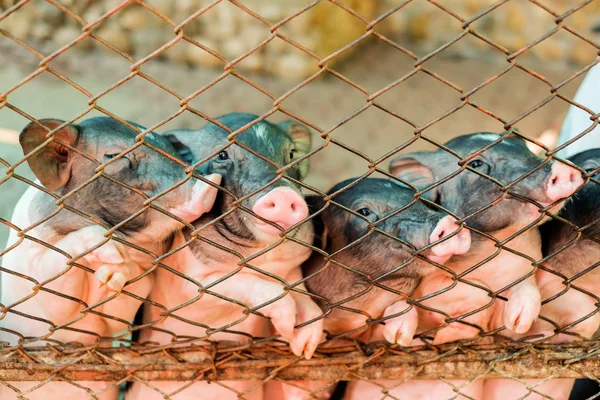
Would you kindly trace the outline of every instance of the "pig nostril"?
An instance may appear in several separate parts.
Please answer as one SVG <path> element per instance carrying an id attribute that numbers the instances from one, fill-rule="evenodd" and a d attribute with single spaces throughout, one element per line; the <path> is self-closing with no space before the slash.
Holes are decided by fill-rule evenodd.
<path id="1" fill-rule="evenodd" d="M 294 203 L 292 203 L 291 206 L 292 212 L 296 212 L 297 210 L 297 205 Z"/>
<path id="2" fill-rule="evenodd" d="M 436 241 L 441 239 L 446 236 L 446 233 L 444 229 L 442 229 L 438 234 L 436 240 Z"/>

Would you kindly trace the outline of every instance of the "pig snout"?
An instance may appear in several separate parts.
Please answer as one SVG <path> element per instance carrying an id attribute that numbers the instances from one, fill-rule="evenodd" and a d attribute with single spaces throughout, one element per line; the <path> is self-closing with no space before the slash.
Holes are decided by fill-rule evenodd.
<path id="1" fill-rule="evenodd" d="M 549 199 L 551 203 L 570 196 L 577 190 L 577 188 L 583 184 L 583 180 L 580 171 L 567 165 L 555 161 L 552 166 L 551 173 L 546 184 L 546 195 Z"/>
<path id="2" fill-rule="evenodd" d="M 193 222 L 211 209 L 215 201 L 218 191 L 216 188 L 200 180 L 196 180 L 192 185 L 190 181 L 189 194 L 184 202 L 176 206 L 169 209 L 170 212 L 183 220 L 187 222 Z M 222 177 L 218 174 L 212 174 L 206 177 L 207 180 L 216 184 L 219 185 Z"/>
<path id="3" fill-rule="evenodd" d="M 287 187 L 279 187 L 262 196 L 253 206 L 252 211 L 259 216 L 280 226 L 285 230 L 305 219 L 308 215 L 308 207 L 302 196 L 292 189 Z M 274 227 L 259 220 L 256 225 L 263 231 L 267 233 L 279 233 L 279 230 Z"/>
<path id="4" fill-rule="evenodd" d="M 469 251 L 471 243 L 470 231 L 466 229 L 462 229 L 455 235 L 435 245 L 430 249 L 431 253 L 426 257 L 433 261 L 440 264 L 448 260 L 453 255 L 457 255 L 464 254 Z M 460 227 L 456 224 L 456 220 L 452 216 L 447 216 L 439 220 L 439 221 L 429 237 L 429 243 L 434 243 L 454 233 Z"/>

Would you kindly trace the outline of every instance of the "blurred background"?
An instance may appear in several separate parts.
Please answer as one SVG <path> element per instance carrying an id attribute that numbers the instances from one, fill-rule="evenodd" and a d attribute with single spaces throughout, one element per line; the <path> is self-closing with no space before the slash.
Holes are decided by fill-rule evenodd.
<path id="1" fill-rule="evenodd" d="M 417 129 L 426 137 L 443 143 L 457 135 L 478 131 L 502 132 L 508 122 L 530 138 L 552 145 L 570 103 L 559 97 L 572 98 L 585 74 L 575 75 L 596 60 L 600 38 L 600 1 L 549 0 L 539 1 L 441 0 L 437 1 L 347 0 L 238 0 L 149 0 L 141 1 L 103 0 L 0 0 L 0 160 L 0 218 L 10 220 L 13 206 L 27 185 L 13 178 L 5 180 L 5 171 L 22 157 L 17 134 L 29 121 L 25 116 L 70 120 L 89 111 L 82 119 L 101 115 L 100 108 L 145 126 L 153 126 L 181 111 L 181 99 L 196 94 L 182 113 L 156 130 L 161 133 L 173 128 L 199 128 L 206 122 L 198 114 L 214 117 L 231 112 L 247 112 L 262 115 L 273 109 L 275 100 L 288 93 L 279 106 L 324 133 L 353 116 L 330 133 L 331 138 L 363 154 L 363 158 L 333 142 L 312 157 L 308 184 L 325 191 L 341 180 L 368 172 L 368 165 L 413 138 Z M 406 152 L 434 148 L 421 138 L 402 151 Z M 0 245 L 5 243 L 9 227 L 0 223 Z M 269 119 L 275 122 L 290 118 L 278 110 Z M 313 147 L 321 147 L 325 140 L 315 130 Z M 16 171 L 31 179 L 31 173 L 23 163 Z"/>

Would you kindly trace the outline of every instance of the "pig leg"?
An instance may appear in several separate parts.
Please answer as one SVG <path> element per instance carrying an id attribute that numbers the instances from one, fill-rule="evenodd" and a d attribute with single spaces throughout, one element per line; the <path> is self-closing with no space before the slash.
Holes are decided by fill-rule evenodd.
<path id="1" fill-rule="evenodd" d="M 494 307 L 486 307 L 492 300 L 486 291 L 462 282 L 458 282 L 456 286 L 450 290 L 423 302 L 428 307 L 445 312 L 452 318 L 457 318 L 477 310 L 480 311 L 462 318 L 461 321 L 480 327 L 483 331 L 487 331 L 492 312 Z M 437 345 L 458 340 L 475 338 L 480 332 L 480 330 L 470 325 L 459 322 L 452 322 L 434 333 L 434 337 L 433 344 Z M 445 324 L 445 318 L 442 314 L 426 311 L 422 312 L 426 315 L 419 318 L 429 320 L 427 325 L 441 326 Z M 450 278 L 447 278 L 438 286 L 434 289 L 440 289 L 449 286 L 452 282 Z M 485 287 L 484 283 L 474 280 L 469 280 L 473 282 Z M 435 290 L 429 290 L 430 293 L 435 292 Z"/>
<path id="2" fill-rule="evenodd" d="M 398 344 L 402 346 L 410 346 L 418 324 L 418 313 L 416 309 L 411 307 L 405 300 L 400 300 L 390 305 L 384 310 L 383 317 L 389 317 L 404 312 L 403 314 L 390 318 L 385 321 L 385 325 L 376 325 L 371 327 L 370 331 L 367 331 L 363 340 L 368 341 L 379 340 L 382 336 L 389 342 L 393 344 Z M 398 383 L 393 381 L 376 381 L 372 383 L 361 381 L 349 383 L 346 397 L 351 399 L 374 398 L 378 398 L 382 395 L 381 388 L 388 386 L 392 386 Z M 320 381 L 316 382 L 310 382 L 310 387 L 313 391 L 326 385 L 327 381 Z M 297 388 L 297 393 L 307 396 L 307 391 L 302 392 Z M 404 392 L 405 386 L 400 392 L 405 394 L 410 393 L 412 389 L 408 389 L 408 392 Z M 303 399 L 309 397 L 287 397 L 285 398 Z M 332 387 L 328 391 L 330 394 L 336 387 Z M 451 393 L 448 397 L 452 397 Z"/>
<path id="3" fill-rule="evenodd" d="M 126 247 L 118 242 L 111 240 L 84 258 L 93 268 L 99 265 L 94 275 L 98 282 L 97 288 L 106 290 L 88 295 L 88 304 L 96 302 L 112 292 L 120 292 L 128 281 L 144 273 L 145 269 L 137 263 L 130 260 Z M 97 308 L 98 311 L 111 316 L 117 317 L 121 320 L 132 321 L 141 303 L 136 299 L 130 296 L 118 294 L 115 298 Z M 148 276 L 133 283 L 127 287 L 128 291 L 144 298 L 149 294 L 153 282 L 152 277 Z M 101 242 L 101 236 L 105 231 L 101 228 L 91 227 L 90 231 L 79 237 L 83 247 L 88 249 Z M 106 318 L 105 320 L 110 332 L 115 333 L 127 327 L 121 322 L 114 319 Z M 106 263 L 110 259 L 115 263 Z M 119 258 L 122 262 L 118 262 Z"/>
<path id="4" fill-rule="evenodd" d="M 121 286 L 122 278 L 114 279 L 114 275 L 118 274 L 122 275 L 125 282 L 133 279 L 143 274 L 146 270 L 136 263 L 127 260 L 123 265 L 119 266 L 110 265 L 101 267 L 95 274 L 98 278 L 100 285 L 105 285 L 107 291 L 119 292 L 123 287 Z M 118 317 L 118 319 L 132 322 L 142 302 L 128 295 L 118 293 L 115 298 L 100 306 L 100 311 L 105 314 Z M 126 286 L 126 290 L 142 298 L 146 298 L 149 294 L 153 285 L 154 279 L 152 274 Z M 106 322 L 111 332 L 115 333 L 127 328 L 123 323 L 117 320 L 107 318 Z M 102 275 L 101 268 L 103 268 L 107 275 Z"/>
<path id="5" fill-rule="evenodd" d="M 274 328 L 285 340 L 290 340 L 294 334 L 294 327 L 296 323 L 296 315 L 297 311 L 295 299 L 289 294 L 285 294 L 284 286 L 277 282 L 267 280 L 252 274 L 238 273 L 216 284 L 214 284 L 228 274 L 224 273 L 214 273 L 209 275 L 195 278 L 202 286 L 207 287 L 210 292 L 218 293 L 219 297 L 228 298 L 244 304 L 249 308 L 255 308 L 266 317 L 270 318 Z M 221 383 L 240 392 L 245 392 L 251 387 L 256 388 L 243 398 L 264 397 L 261 382 L 251 381 L 238 382 L 224 381 Z M 196 394 L 201 393 L 203 398 L 234 398 L 228 394 L 223 394 L 219 387 L 214 389 L 206 383 L 197 383 L 191 387 Z M 142 386 L 134 385 L 132 390 L 128 394 L 128 398 L 143 398 Z M 159 399 L 158 395 L 153 392 L 154 398 Z M 188 398 L 181 393 L 181 398 Z M 174 386 L 170 384 L 162 386 Z M 276 302 L 271 301 L 277 298 Z"/>
<path id="6" fill-rule="evenodd" d="M 292 350 L 295 355 L 304 355 L 306 359 L 310 359 L 314 353 L 318 345 L 323 339 L 324 335 L 323 330 L 323 317 L 305 326 L 294 331 L 290 344 Z M 296 303 L 296 324 L 300 324 L 318 317 L 323 314 L 321 310 L 313 300 L 309 296 L 293 291 L 289 292 Z M 306 291 L 305 285 L 299 285 L 295 288 Z"/>
<path id="7" fill-rule="evenodd" d="M 508 290 L 506 296 L 509 300 L 503 305 L 502 316 L 502 322 L 507 329 L 518 334 L 524 334 L 529 331 L 539 315 L 541 307 L 541 294 L 535 282 L 528 279 Z M 546 395 L 558 396 L 561 391 L 566 391 L 567 399 L 573 382 L 565 384 L 560 380 L 546 382 L 539 386 L 539 381 L 533 380 L 523 380 L 519 381 L 507 379 L 494 379 L 484 381 L 483 392 L 485 400 L 492 399 L 520 398 L 535 399 L 541 399 L 538 394 L 529 390 L 526 385 L 531 385 L 532 389 L 541 393 L 545 390 L 550 390 Z M 531 334 L 536 332 L 529 332 Z"/>
<path id="8" fill-rule="evenodd" d="M 536 392 L 529 395 L 528 399 L 544 399 L 548 398 L 559 399 L 568 399 L 575 381 L 571 379 L 554 379 L 543 382 L 539 380 L 524 380 L 520 383 L 512 380 L 494 380 L 486 382 L 484 388 L 487 400 L 488 393 L 491 399 L 505 399 L 507 394 L 520 393 L 524 394 L 529 393 L 525 385 L 529 385 Z M 586 294 L 571 288 L 561 296 L 543 306 L 540 314 L 553 321 L 560 327 L 565 327 L 592 313 L 597 309 L 594 299 Z M 600 314 L 596 313 L 566 330 L 575 333 L 586 339 L 590 339 L 600 324 Z M 554 334 L 555 327 L 545 321 L 537 320 L 532 333 L 541 333 L 548 337 Z M 552 343 L 564 343 L 579 340 L 577 336 L 560 334 L 545 342 Z M 542 288 L 543 298 L 551 297 L 545 293 L 550 285 Z M 556 287 L 552 292 L 560 288 Z M 560 286 L 564 286 L 561 281 Z"/>
<path id="9" fill-rule="evenodd" d="M 478 326 L 485 331 L 489 330 L 488 325 L 493 307 L 483 308 L 492 301 L 487 292 L 459 281 L 453 289 L 421 302 L 425 306 L 445 312 L 451 317 L 455 318 L 481 308 L 482 310 L 461 320 Z M 447 381 L 433 380 L 418 380 L 405 382 L 389 390 L 390 395 L 396 398 L 417 399 L 483 399 L 483 381 L 451 380 Z M 480 331 L 473 327 L 454 321 L 434 334 L 434 344 L 441 344 L 458 340 L 476 337 Z M 389 387 L 394 381 L 377 381 L 378 387 L 371 383 L 359 382 L 349 384 L 348 389 L 351 394 L 350 399 L 374 398 L 377 394 L 381 394 L 381 386 Z M 445 276 L 440 276 L 426 280 L 418 290 L 418 297 L 426 295 L 447 287 L 452 284 L 452 278 Z M 427 326 L 433 327 L 445 325 L 445 317 L 441 314 L 419 309 L 419 318 Z M 482 282 L 471 279 L 470 281 L 486 287 Z"/>
<path id="10" fill-rule="evenodd" d="M 286 382 L 270 381 L 265 384 L 265 399 L 279 399 L 298 400 L 311 398 L 328 399 L 333 391 L 335 387 L 328 388 L 329 381 L 292 381 Z M 314 353 L 318 345 L 322 340 L 324 335 L 323 330 L 323 319 L 319 319 L 301 328 L 295 330 L 292 338 L 290 341 L 290 347 L 295 355 L 304 355 L 306 359 L 310 359 Z M 296 325 L 321 316 L 323 313 L 313 300 L 308 296 L 291 290 L 290 294 L 296 303 Z M 295 287 L 301 290 L 306 290 L 303 284 Z M 290 280 L 294 280 L 293 275 Z"/>
<path id="11" fill-rule="evenodd" d="M 291 295 L 286 295 L 267 305 L 261 306 L 280 296 L 284 293 L 284 288 L 281 284 L 263 279 L 254 275 L 239 273 L 211 287 L 210 290 L 218 293 L 223 296 L 240 301 L 251 308 L 262 306 L 258 311 L 270 318 L 274 328 L 283 337 L 288 340 L 293 337 L 296 318 L 296 304 Z M 222 278 L 225 274 L 216 273 L 207 276 L 201 280 L 201 284 L 206 286 Z"/>
<path id="12" fill-rule="evenodd" d="M 359 381 L 353 381 L 348 384 L 346 399 L 356 399 L 381 398 L 385 387 L 391 398 L 408 399 L 482 399 L 483 382 L 479 381 L 471 382 L 459 380 L 452 380 L 447 382 L 428 380 L 409 381 L 404 383 L 388 380 L 382 380 L 373 382 Z M 387 341 L 405 346 L 410 346 L 418 324 L 418 311 L 413 308 L 406 313 L 385 321 L 386 325 L 383 330 L 383 334 Z M 402 300 L 387 307 L 383 316 L 390 316 L 406 310 L 410 307 L 406 301 Z M 446 331 L 451 336 L 459 334 L 464 334 L 465 330 L 457 327 Z M 459 394 L 454 391 L 453 386 L 458 388 Z"/>
<path id="13" fill-rule="evenodd" d="M 30 264 L 32 277 L 41 282 L 58 277 L 44 286 L 44 287 L 71 297 L 86 301 L 87 294 L 91 289 L 88 285 L 87 272 L 75 266 L 67 267 L 68 258 L 62 254 L 50 249 L 45 249 L 33 257 Z M 119 268 L 126 260 L 126 253 L 123 245 L 111 240 L 78 260 L 78 263 L 96 266 L 101 265 L 97 271 L 109 269 L 115 273 L 103 275 L 109 290 L 120 289 L 124 285 L 123 274 Z M 106 241 L 104 235 L 105 229 L 93 225 L 68 234 L 57 242 L 54 246 L 60 249 L 73 257 L 78 256 L 100 243 Z M 63 323 L 76 317 L 81 306 L 79 303 L 41 290 L 34 296 L 47 318 L 57 324 Z M 125 266 L 125 270 L 130 266 Z"/>
<path id="14" fill-rule="evenodd" d="M 518 334 L 524 334 L 529 330 L 540 313 L 541 303 L 540 293 L 535 281 L 534 276 L 525 280 L 509 289 L 506 295 L 508 299 L 503 315 L 503 321 L 506 328 Z"/>
<path id="15" fill-rule="evenodd" d="M 309 324 L 298 329 L 293 330 L 289 343 L 292 351 L 295 355 L 300 356 L 304 355 L 307 360 L 311 358 L 315 351 L 318 345 L 324 339 L 323 326 L 323 318 L 314 321 Z M 295 304 L 296 313 L 295 318 L 295 324 L 300 324 L 315 319 L 323 314 L 321 310 L 311 298 L 303 294 L 292 291 L 289 293 Z"/>
<path id="16" fill-rule="evenodd" d="M 451 380 L 447 382 L 442 382 L 438 380 L 421 380 L 417 381 L 410 381 L 402 384 L 389 393 L 398 398 L 417 399 L 448 399 L 453 398 L 464 399 L 468 398 L 481 399 L 481 395 L 483 386 L 483 382 L 478 380 L 471 383 L 465 380 Z M 476 336 L 480 331 L 470 326 L 455 322 L 436 332 L 434 336 L 434 344 L 441 344 L 458 340 L 472 338 Z M 486 309 L 478 313 L 464 319 L 464 320 L 477 325 L 486 331 L 486 317 L 490 313 Z M 456 317 L 461 315 L 478 307 L 474 304 L 465 311 L 463 302 L 453 306 L 449 303 L 447 303 L 453 311 L 450 315 Z M 374 385 L 362 382 L 362 385 L 356 387 L 357 392 L 362 393 L 363 390 L 373 396 L 375 395 L 375 388 L 371 386 L 370 391 L 362 387 Z M 452 386 L 459 387 L 462 395 L 457 396 L 453 390 Z M 441 305 L 435 306 L 429 303 L 426 305 L 439 309 L 443 308 Z M 365 397 L 360 394 L 353 398 L 369 398 L 365 393 Z M 384 385 L 392 383 L 392 382 L 381 381 L 380 384 Z M 489 298 L 485 294 L 485 300 L 489 301 Z"/>
<path id="17" fill-rule="evenodd" d="M 540 399 L 545 398 L 568 399 L 574 383 L 572 379 L 558 379 L 541 382 L 541 380 L 523 380 L 519 381 L 500 379 L 487 380 L 484 385 L 485 399 L 505 399 L 509 396 L 522 397 L 529 393 L 528 399 Z M 542 306 L 540 314 L 553 321 L 560 327 L 566 326 L 594 312 L 596 308 L 594 299 L 586 294 L 571 288 L 561 296 Z M 561 278 L 553 274 L 540 270 L 536 275 L 542 299 L 547 299 L 563 291 L 565 287 Z M 567 330 L 578 334 L 585 338 L 590 339 L 600 324 L 600 315 L 596 313 Z M 538 319 L 528 334 L 542 334 L 546 337 L 554 336 L 555 327 L 548 322 Z M 546 341 L 550 343 L 563 343 L 577 340 L 576 336 L 560 334 Z M 528 386 L 535 392 L 529 391 Z"/>
<path id="18" fill-rule="evenodd" d="M 584 320 L 571 327 L 566 331 L 575 333 L 585 339 L 591 339 L 593 335 L 600 325 L 600 313 L 597 312 L 596 300 L 592 297 L 576 289 L 571 287 L 563 294 L 550 302 L 543 305 L 541 315 L 553 321 L 560 327 L 564 327 L 584 318 Z M 543 299 L 548 299 L 562 292 L 566 287 L 561 278 L 558 276 L 548 272 L 541 270 L 536 275 Z M 553 343 L 569 342 L 577 339 L 575 336 L 561 334 L 556 338 L 551 339 Z M 548 326 L 545 330 L 537 327 L 536 334 L 539 330 L 546 335 L 553 335 L 555 327 L 546 322 L 543 323 Z M 577 286 L 577 280 L 572 283 Z M 535 325 L 541 325 L 541 322 Z"/>

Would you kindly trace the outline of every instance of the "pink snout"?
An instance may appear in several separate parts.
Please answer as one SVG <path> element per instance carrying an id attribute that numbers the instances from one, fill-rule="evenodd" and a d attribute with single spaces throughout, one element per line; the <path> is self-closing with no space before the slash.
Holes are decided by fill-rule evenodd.
<path id="1" fill-rule="evenodd" d="M 467 253 L 470 249 L 471 241 L 470 231 L 466 229 L 462 229 L 455 235 L 435 245 L 430 249 L 431 253 L 426 257 L 435 262 L 441 264 L 448 260 L 453 255 L 458 255 Z M 450 216 L 446 216 L 439 221 L 430 236 L 430 243 L 436 242 L 452 234 L 459 229 L 455 219 Z"/>
<path id="2" fill-rule="evenodd" d="M 198 179 L 191 188 L 188 200 L 183 203 L 173 208 L 169 209 L 170 212 L 187 222 L 192 222 L 199 218 L 205 213 L 209 212 L 213 206 L 218 193 L 218 189 Z M 204 177 L 209 181 L 219 185 L 221 182 L 222 176 L 218 174 L 212 174 Z M 187 181 L 186 185 L 192 184 L 192 181 Z M 189 186 L 181 186 L 184 187 L 189 188 Z"/>
<path id="3" fill-rule="evenodd" d="M 255 204 L 252 211 L 261 217 L 278 225 L 285 230 L 305 219 L 308 215 L 308 207 L 302 196 L 292 189 L 288 187 L 278 187 L 261 197 Z M 261 221 L 257 221 L 257 226 L 263 231 L 267 233 L 276 234 L 280 232 L 276 228 Z"/>
<path id="4" fill-rule="evenodd" d="M 552 166 L 550 177 L 548 179 L 546 185 L 546 194 L 552 203 L 553 202 L 571 196 L 577 189 L 577 188 L 583 184 L 583 179 L 579 170 L 558 162 L 554 162 Z"/>

